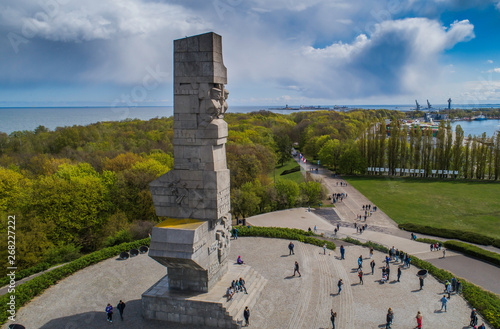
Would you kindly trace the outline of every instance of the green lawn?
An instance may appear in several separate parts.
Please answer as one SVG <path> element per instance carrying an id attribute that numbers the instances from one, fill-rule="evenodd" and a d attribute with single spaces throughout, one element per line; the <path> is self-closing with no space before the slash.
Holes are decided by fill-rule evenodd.
<path id="1" fill-rule="evenodd" d="M 299 184 L 305 181 L 301 171 L 295 172 L 281 176 L 281 173 L 286 170 L 294 168 L 294 167 L 298 166 L 298 163 L 294 160 L 292 159 L 284 164 L 283 166 L 279 165 L 276 166 L 275 171 L 275 175 L 276 179 L 287 179 L 292 180 Z M 271 178 L 273 178 L 273 173 L 271 173 Z"/>
<path id="2" fill-rule="evenodd" d="M 500 184 L 488 182 L 473 182 L 445 181 L 391 178 L 349 177 L 347 181 L 393 219 L 398 223 L 414 223 L 424 225 L 469 231 L 485 234 L 500 239 Z"/>

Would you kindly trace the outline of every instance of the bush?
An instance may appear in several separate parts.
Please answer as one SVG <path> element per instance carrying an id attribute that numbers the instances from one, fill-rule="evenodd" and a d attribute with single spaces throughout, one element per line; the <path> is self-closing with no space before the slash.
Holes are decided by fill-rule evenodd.
<path id="1" fill-rule="evenodd" d="M 131 242 L 133 239 L 132 235 L 129 231 L 125 230 L 121 230 L 114 235 L 113 236 L 109 236 L 105 241 L 105 245 L 106 247 L 110 247 L 124 243 L 129 242 Z"/>
<path id="2" fill-rule="evenodd" d="M 17 272 L 16 271 L 15 281 L 18 281 L 24 278 L 28 277 L 32 275 L 48 269 L 52 266 L 52 264 L 44 262 L 43 262 L 36 265 L 26 269 L 21 270 Z M 2 277 L 0 280 L 0 287 L 2 287 L 10 283 L 10 278 L 8 277 Z"/>
<path id="3" fill-rule="evenodd" d="M 495 239 L 495 240 L 492 245 L 496 247 L 496 248 L 500 248 L 500 239 Z"/>
<path id="4" fill-rule="evenodd" d="M 425 238 L 417 238 L 416 241 L 429 244 L 435 244 L 442 243 L 441 241 L 433 239 Z"/>
<path id="5" fill-rule="evenodd" d="M 500 266 L 500 254 L 486 250 L 482 249 L 482 248 L 465 243 L 458 241 L 451 240 L 444 242 L 444 246 L 449 249 L 461 252 L 464 254 L 471 256 L 475 258 L 481 259 L 494 264 Z"/>
<path id="6" fill-rule="evenodd" d="M 455 239 L 482 245 L 491 245 L 495 243 L 495 239 L 489 236 L 477 233 L 469 232 L 465 231 L 442 228 L 427 226 L 411 223 L 405 223 L 397 225 L 402 229 L 410 232 L 419 233 L 442 237 L 446 238 Z"/>
<path id="7" fill-rule="evenodd" d="M 300 171 L 301 166 L 297 166 L 295 167 L 294 167 L 290 169 L 285 170 L 279 175 L 281 176 L 296 172 Z"/>
<path id="8" fill-rule="evenodd" d="M 259 227 L 253 226 L 249 227 L 245 226 L 236 226 L 239 236 L 256 236 L 274 238 L 284 239 L 291 240 L 295 240 L 306 243 L 322 247 L 326 242 L 327 246 L 327 249 L 334 250 L 336 249 L 336 245 L 332 242 L 314 238 L 315 234 L 313 232 L 297 229 L 274 227 Z"/>
<path id="9" fill-rule="evenodd" d="M 36 296 L 41 294 L 45 290 L 62 279 L 84 268 L 97 263 L 101 261 L 117 255 L 123 251 L 127 251 L 133 248 L 138 249 L 141 245 L 150 245 L 150 239 L 148 238 L 128 243 L 124 243 L 113 247 L 105 248 L 81 257 L 80 258 L 60 267 L 36 277 L 31 280 L 16 287 L 15 295 L 16 299 L 15 309 L 17 310 Z M 8 319 L 9 314 L 7 312 L 9 306 L 7 303 L 10 299 L 10 294 L 6 294 L 0 297 L 0 324 L 4 324 Z"/>
<path id="10" fill-rule="evenodd" d="M 387 253 L 389 252 L 389 248 L 386 247 L 377 243 L 372 242 L 370 241 L 363 243 L 358 240 L 354 239 L 350 237 L 347 237 L 343 239 L 342 240 L 349 243 L 366 247 L 383 252 L 383 253 Z"/>
<path id="11" fill-rule="evenodd" d="M 77 259 L 82 256 L 80 252 L 81 247 L 79 245 L 78 247 L 71 244 L 60 247 L 49 249 L 44 256 L 43 262 L 48 263 L 52 265 L 60 264 L 72 261 Z"/>
<path id="12" fill-rule="evenodd" d="M 134 240 L 147 238 L 148 236 L 152 231 L 152 229 L 157 223 L 153 221 L 147 221 L 137 220 L 132 223 L 129 230 Z"/>

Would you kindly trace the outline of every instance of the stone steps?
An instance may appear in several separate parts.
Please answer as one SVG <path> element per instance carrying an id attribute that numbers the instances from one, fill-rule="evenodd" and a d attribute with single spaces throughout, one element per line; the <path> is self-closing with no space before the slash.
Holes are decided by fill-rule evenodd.
<path id="1" fill-rule="evenodd" d="M 268 281 L 257 272 L 250 267 L 243 276 L 243 272 L 240 277 L 243 277 L 248 294 L 241 292 L 236 293 L 233 297 L 229 302 L 225 300 L 223 301 L 223 305 L 226 309 L 226 313 L 231 317 L 238 323 L 242 323 L 243 319 L 243 312 L 245 307 L 248 306 L 251 310 L 261 293 L 264 289 Z"/>

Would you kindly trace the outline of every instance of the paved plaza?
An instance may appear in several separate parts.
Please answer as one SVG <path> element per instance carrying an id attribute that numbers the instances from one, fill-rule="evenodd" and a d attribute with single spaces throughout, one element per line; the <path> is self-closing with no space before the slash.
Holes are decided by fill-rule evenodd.
<path id="1" fill-rule="evenodd" d="M 295 255 L 289 255 L 287 240 L 247 237 L 241 237 L 231 242 L 231 260 L 241 255 L 245 262 L 269 281 L 251 311 L 250 328 L 330 328 L 329 315 L 332 308 L 338 315 L 336 328 L 379 328 L 384 324 L 387 310 L 391 306 L 395 314 L 395 320 L 392 328 L 411 328 L 416 325 L 415 316 L 418 310 L 422 312 L 424 327 L 463 329 L 469 322 L 470 308 L 462 297 L 451 294 L 447 312 L 441 312 L 440 300 L 444 286 L 431 277 L 426 279 L 424 289 L 420 291 L 416 268 L 404 269 L 400 283 L 396 282 L 397 263 L 391 265 L 391 275 L 388 283 L 380 284 L 382 262 L 384 255 L 376 251 L 373 258 L 377 264 L 374 275 L 368 274 L 368 249 L 357 246 L 346 246 L 346 260 L 338 260 L 338 251 L 324 255 L 323 248 L 296 242 Z M 165 328 L 165 323 L 144 320 L 141 315 L 140 295 L 165 274 L 165 268 L 144 254 L 125 261 L 110 259 L 80 271 L 49 289 L 18 312 L 18 321 L 28 328 L 128 328 Z M 119 318 L 119 314 L 115 311 L 113 324 L 106 322 L 105 307 L 108 303 L 117 304 L 121 298 L 126 304 L 123 322 Z M 363 255 L 365 275 L 364 284 L 360 285 L 356 271 L 358 255 Z M 296 260 L 300 265 L 301 277 L 293 276 L 293 265 Z M 337 283 L 340 277 L 344 283 L 341 295 L 337 294 Z M 168 324 L 168 328 L 187 328 L 176 324 Z"/>

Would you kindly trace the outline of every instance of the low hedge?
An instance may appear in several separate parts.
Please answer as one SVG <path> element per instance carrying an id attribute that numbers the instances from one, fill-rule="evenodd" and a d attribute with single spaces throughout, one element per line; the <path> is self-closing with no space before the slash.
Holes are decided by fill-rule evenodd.
<path id="1" fill-rule="evenodd" d="M 15 279 L 16 282 L 32 275 L 46 270 L 49 269 L 52 265 L 46 262 L 42 262 L 34 266 L 16 272 Z M 0 280 L 0 287 L 4 287 L 4 286 L 9 284 L 11 278 L 7 277 L 2 277 Z"/>
<path id="2" fill-rule="evenodd" d="M 500 329 L 500 298 L 495 294 L 485 290 L 473 284 L 462 278 L 460 278 L 462 285 L 462 295 L 467 302 L 473 307 L 496 329 Z M 434 276 L 439 281 L 443 282 L 457 276 L 445 270 L 436 267 L 430 263 L 422 260 L 412 255 L 411 256 L 411 264 L 422 269 L 426 269 L 430 275 Z M 345 241 L 351 243 L 359 245 L 364 245 L 369 243 L 362 243 L 356 239 L 346 238 Z M 388 248 L 384 247 L 388 251 Z"/>
<path id="3" fill-rule="evenodd" d="M 364 243 L 358 240 L 354 239 L 350 237 L 347 237 L 343 239 L 342 240 L 349 243 L 366 247 L 386 253 L 388 253 L 390 249 L 380 244 L 369 241 Z"/>
<path id="4" fill-rule="evenodd" d="M 15 287 L 15 309 L 17 311 L 21 307 L 31 301 L 35 296 L 40 295 L 43 291 L 56 283 L 62 279 L 84 268 L 119 254 L 122 252 L 135 248 L 136 249 L 143 245 L 149 245 L 151 238 L 147 238 L 128 243 L 124 243 L 113 247 L 105 248 L 84 256 L 65 265 L 43 274 L 28 281 L 20 285 Z M 8 319 L 9 313 L 6 313 L 9 309 L 7 302 L 10 300 L 11 293 L 8 293 L 0 297 L 0 324 L 4 324 Z"/>
<path id="5" fill-rule="evenodd" d="M 500 266 L 500 254 L 483 249 L 479 247 L 475 246 L 459 241 L 450 240 L 443 243 L 444 246 L 449 249 L 461 252 L 462 253 L 494 264 Z"/>
<path id="6" fill-rule="evenodd" d="M 290 169 L 286 170 L 284 170 L 280 175 L 280 176 L 285 175 L 296 172 L 300 171 L 301 166 L 297 166 Z"/>
<path id="7" fill-rule="evenodd" d="M 482 245 L 493 245 L 497 246 L 500 242 L 496 239 L 482 234 L 459 230 L 450 229 L 434 227 L 422 225 L 411 223 L 404 223 L 398 225 L 400 229 L 416 233 L 428 234 L 429 235 L 436 236 L 464 241 Z"/>
<path id="8" fill-rule="evenodd" d="M 443 242 L 438 240 L 426 238 L 417 238 L 416 241 L 429 244 L 434 244 L 443 243 Z"/>
<path id="9" fill-rule="evenodd" d="M 312 237 L 316 235 L 312 232 L 297 229 L 274 227 L 261 227 L 253 226 L 249 227 L 245 226 L 237 226 L 239 236 L 254 236 L 274 238 L 293 240 L 322 247 L 326 243 L 328 249 L 332 250 L 336 250 L 336 245 L 332 242 L 327 241 Z"/>

